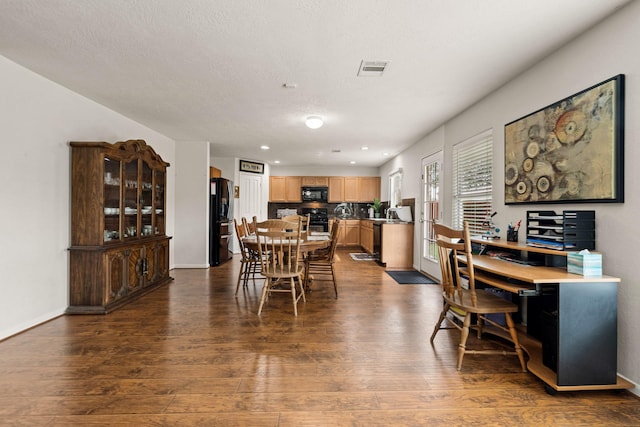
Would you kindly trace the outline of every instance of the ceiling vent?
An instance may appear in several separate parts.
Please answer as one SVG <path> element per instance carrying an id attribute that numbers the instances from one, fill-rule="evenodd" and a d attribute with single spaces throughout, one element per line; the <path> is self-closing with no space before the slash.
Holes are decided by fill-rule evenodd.
<path id="1" fill-rule="evenodd" d="M 362 60 L 360 66 L 357 76 L 361 77 L 365 77 L 369 76 L 376 77 L 382 76 L 383 73 L 386 69 L 390 61 L 368 61 Z"/>

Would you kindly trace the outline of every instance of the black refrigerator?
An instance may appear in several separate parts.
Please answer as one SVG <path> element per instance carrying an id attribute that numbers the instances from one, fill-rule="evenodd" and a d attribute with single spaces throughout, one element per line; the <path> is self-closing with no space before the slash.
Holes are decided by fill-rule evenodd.
<path id="1" fill-rule="evenodd" d="M 209 262 L 210 266 L 216 266 L 230 259 L 232 255 L 231 248 L 233 224 L 233 182 L 223 178 L 212 178 L 210 181 L 210 221 L 209 252 Z"/>

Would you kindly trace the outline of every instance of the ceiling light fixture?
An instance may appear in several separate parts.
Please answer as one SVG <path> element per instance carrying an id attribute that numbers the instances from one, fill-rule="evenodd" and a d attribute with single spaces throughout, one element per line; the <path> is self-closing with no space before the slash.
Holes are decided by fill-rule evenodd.
<path id="1" fill-rule="evenodd" d="M 317 116 L 310 116 L 306 118 L 305 124 L 306 126 L 311 129 L 317 129 L 323 126 L 323 121 L 321 117 Z"/>
<path id="2" fill-rule="evenodd" d="M 270 147 L 266 145 L 262 145 L 261 147 L 260 145 L 260 149 L 265 150 L 269 150 L 270 148 Z"/>

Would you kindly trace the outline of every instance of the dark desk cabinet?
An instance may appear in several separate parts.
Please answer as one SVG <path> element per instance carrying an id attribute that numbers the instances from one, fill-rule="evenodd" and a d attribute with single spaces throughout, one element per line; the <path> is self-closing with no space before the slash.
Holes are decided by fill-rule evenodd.
<path id="1" fill-rule="evenodd" d="M 555 258 L 545 266 L 522 265 L 483 255 L 474 256 L 474 269 L 494 278 L 489 283 L 497 287 L 519 295 L 521 302 L 526 308 L 526 333 L 520 333 L 520 344 L 529 355 L 528 370 L 546 383 L 548 392 L 586 390 L 631 389 L 634 385 L 617 375 L 617 309 L 619 278 L 604 275 L 592 277 L 568 273 L 565 268 L 551 267 L 562 263 L 556 259 L 566 257 L 567 252 L 538 247 L 522 246 L 515 242 L 488 241 L 472 237 L 474 243 L 482 245 L 484 250 L 488 247 L 506 249 L 512 252 L 520 252 L 523 259 L 531 259 L 533 255 L 545 255 L 545 260 Z"/>
<path id="2" fill-rule="evenodd" d="M 542 356 L 544 365 L 556 372 L 558 386 L 600 385 L 615 384 L 617 379 L 617 282 L 602 282 L 600 283 L 562 283 L 558 285 L 544 285 L 537 308 L 538 312 L 530 321 L 535 323 L 531 324 L 542 343 Z"/>

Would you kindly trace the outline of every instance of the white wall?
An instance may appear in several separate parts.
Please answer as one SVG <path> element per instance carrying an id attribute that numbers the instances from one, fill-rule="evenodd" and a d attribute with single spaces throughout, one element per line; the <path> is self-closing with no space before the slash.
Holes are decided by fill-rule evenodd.
<path id="1" fill-rule="evenodd" d="M 640 288 L 636 283 L 637 274 L 635 249 L 640 247 L 640 222 L 638 216 L 640 201 L 636 196 L 640 178 L 640 168 L 636 167 L 635 160 L 640 158 L 640 131 L 638 127 L 640 116 L 640 58 L 637 54 L 637 42 L 640 38 L 640 2 L 632 2 L 628 6 L 544 60 L 538 62 L 520 76 L 446 123 L 442 127 L 382 167 L 381 172 L 382 177 L 401 166 L 407 174 L 416 172 L 414 178 L 403 182 L 403 197 L 415 197 L 417 202 L 420 198 L 418 160 L 438 150 L 441 141 L 445 153 L 444 194 L 445 222 L 451 222 L 451 173 L 450 169 L 452 145 L 492 127 L 494 138 L 494 200 L 498 224 L 525 218 L 527 209 L 535 209 L 536 205 L 504 206 L 504 125 L 516 119 L 621 73 L 626 75 L 625 174 L 625 202 L 621 204 L 586 204 L 544 205 L 544 207 L 560 211 L 564 209 L 596 209 L 597 227 L 597 249 L 603 253 L 604 273 L 623 279 L 619 288 L 618 325 L 618 373 L 637 384 L 640 380 L 640 301 Z"/>
<path id="2" fill-rule="evenodd" d="M 0 307 L 0 339 L 62 314 L 68 305 L 68 248 L 70 244 L 70 154 L 69 141 L 99 141 L 114 142 L 130 139 L 144 139 L 171 166 L 167 171 L 167 231 L 170 236 L 174 232 L 175 156 L 175 144 L 172 140 L 40 76 L 0 56 L 0 138 L 3 148 L 3 158 L 0 176 L 2 187 L 0 265 L 2 273 Z"/>
<path id="3" fill-rule="evenodd" d="M 174 244 L 175 250 L 175 268 L 209 268 L 208 250 L 209 228 L 209 196 L 210 192 L 209 179 L 209 143 L 205 141 L 179 141 L 179 148 L 176 152 L 176 203 L 175 207 L 176 217 Z"/>
<path id="4" fill-rule="evenodd" d="M 401 168 L 403 173 L 402 186 L 402 198 L 415 198 L 415 207 L 414 220 L 418 221 L 421 214 L 421 189 L 422 159 L 438 152 L 442 150 L 445 142 L 444 135 L 444 126 L 437 129 L 387 163 L 380 167 L 381 185 L 381 200 L 388 200 L 389 184 L 389 175 Z M 414 256 L 413 267 L 420 271 L 421 241 L 421 228 L 417 221 L 414 227 Z"/>

